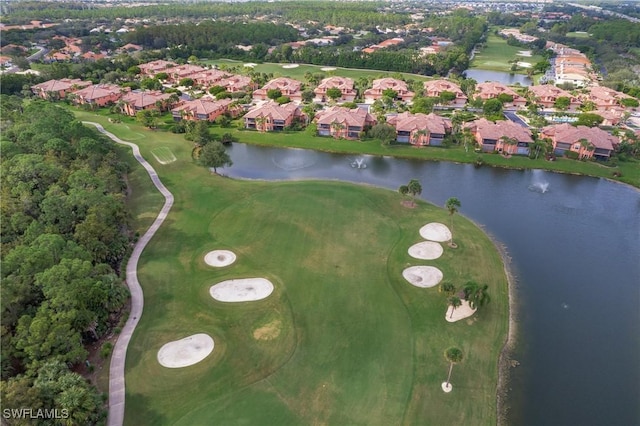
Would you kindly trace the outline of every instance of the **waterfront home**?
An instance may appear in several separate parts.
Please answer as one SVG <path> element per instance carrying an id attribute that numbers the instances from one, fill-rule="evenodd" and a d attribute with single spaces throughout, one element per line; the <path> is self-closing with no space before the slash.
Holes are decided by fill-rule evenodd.
<path id="1" fill-rule="evenodd" d="M 122 102 L 122 109 L 124 113 L 130 116 L 135 116 L 137 112 L 150 109 L 166 110 L 168 106 L 168 102 L 171 95 L 163 93 L 159 91 L 141 90 L 136 90 L 126 94 L 121 98 Z"/>
<path id="2" fill-rule="evenodd" d="M 610 156 L 619 142 L 618 138 L 597 127 L 579 126 L 575 127 L 567 123 L 557 125 L 553 125 L 542 128 L 540 132 L 540 138 L 549 138 L 552 142 L 555 154 L 562 155 L 567 151 L 577 152 L 579 158 L 593 158 L 601 160 L 607 160 Z"/>
<path id="3" fill-rule="evenodd" d="M 508 120 L 494 122 L 481 118 L 466 125 L 471 131 L 480 147 L 483 152 L 492 152 L 496 151 L 506 154 L 525 155 L 529 155 L 529 146 L 533 141 L 531 131 L 527 128 Z"/>
<path id="4" fill-rule="evenodd" d="M 509 95 L 514 99 L 510 102 L 503 103 L 507 107 L 511 106 L 517 108 L 526 106 L 526 99 L 504 84 L 496 82 L 486 82 L 477 84 L 476 88 L 476 92 L 480 98 L 484 101 L 491 99 L 497 98 L 501 95 Z"/>
<path id="5" fill-rule="evenodd" d="M 331 136 L 335 138 L 354 139 L 359 139 L 366 128 L 376 124 L 376 118 L 363 109 L 359 108 L 350 109 L 338 106 L 334 106 L 325 110 L 318 112 L 314 120 L 316 122 L 318 134 L 322 136 Z"/>
<path id="6" fill-rule="evenodd" d="M 335 88 L 339 89 L 342 95 L 335 101 L 340 102 L 354 102 L 357 93 L 354 87 L 354 82 L 352 79 L 344 77 L 335 76 L 323 79 L 314 91 L 315 96 L 314 101 L 319 102 L 325 102 L 329 99 L 326 94 L 328 90 Z"/>
<path id="7" fill-rule="evenodd" d="M 250 129 L 255 129 L 262 132 L 271 131 L 281 131 L 293 124 L 294 120 L 301 118 L 303 115 L 300 107 L 297 103 L 290 102 L 286 104 L 280 105 L 272 101 L 268 102 L 250 109 L 244 116 L 245 128 Z"/>
<path id="8" fill-rule="evenodd" d="M 423 85 L 424 89 L 424 95 L 427 97 L 432 97 L 439 98 L 443 92 L 447 92 L 455 94 L 455 99 L 451 102 L 452 106 L 459 107 L 463 107 L 467 102 L 467 97 L 458 85 L 448 80 L 440 79 L 437 80 L 425 81 Z"/>
<path id="9" fill-rule="evenodd" d="M 256 101 L 265 100 L 269 99 L 267 95 L 270 90 L 279 90 L 283 96 L 287 97 L 291 100 L 297 102 L 302 102 L 302 82 L 292 79 L 284 77 L 280 78 L 277 78 L 270 81 L 263 87 L 253 92 L 253 99 Z"/>
<path id="10" fill-rule="evenodd" d="M 404 112 L 396 115 L 391 115 L 387 117 L 387 124 L 394 126 L 397 134 L 396 141 L 402 143 L 408 143 L 419 146 L 429 145 L 436 146 L 442 145 L 445 135 L 451 132 L 452 126 L 450 120 L 432 113 L 427 115 L 422 113 L 414 114 L 408 112 Z"/>
<path id="11" fill-rule="evenodd" d="M 579 99 L 568 92 L 553 85 L 547 84 L 545 85 L 530 86 L 528 89 L 532 96 L 536 104 L 545 109 L 555 109 L 555 102 L 562 97 L 566 97 L 571 102 L 567 108 L 568 111 L 576 111 L 581 104 Z"/>
<path id="12" fill-rule="evenodd" d="M 81 89 L 71 92 L 73 96 L 73 102 L 80 105 L 87 104 L 102 107 L 116 102 L 126 93 L 130 91 L 130 88 L 123 88 L 114 84 L 98 84 L 96 85 L 91 85 Z"/>
<path id="13" fill-rule="evenodd" d="M 85 81 L 78 79 L 72 79 L 64 78 L 57 80 L 58 79 L 49 80 L 45 82 L 31 86 L 31 91 L 37 96 L 46 100 L 54 100 L 63 99 L 68 93 L 88 86 L 92 84 L 90 81 Z"/>
<path id="14" fill-rule="evenodd" d="M 161 72 L 166 72 L 166 70 L 172 67 L 176 66 L 176 64 L 172 62 L 164 60 L 158 60 L 152 61 L 147 63 L 138 65 L 140 72 L 141 76 L 152 77 Z"/>
<path id="15" fill-rule="evenodd" d="M 404 102 L 408 102 L 412 100 L 415 94 L 408 90 L 406 82 L 392 78 L 383 78 L 374 80 L 370 89 L 365 90 L 364 94 L 365 102 L 369 104 L 374 102 L 382 97 L 385 90 L 392 90 L 396 92 L 396 99 Z"/>
<path id="16" fill-rule="evenodd" d="M 233 100 L 227 99 L 215 100 L 207 98 L 203 98 L 194 100 L 187 101 L 171 110 L 174 121 L 186 120 L 197 121 L 205 120 L 211 122 L 215 120 L 219 116 L 229 111 L 229 107 Z"/>

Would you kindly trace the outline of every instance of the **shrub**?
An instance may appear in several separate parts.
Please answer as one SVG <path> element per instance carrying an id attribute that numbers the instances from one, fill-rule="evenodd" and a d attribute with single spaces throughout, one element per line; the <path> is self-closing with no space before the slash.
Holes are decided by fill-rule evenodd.
<path id="1" fill-rule="evenodd" d="M 100 351 L 100 356 L 105 359 L 110 355 L 113 348 L 113 344 L 110 342 L 106 342 L 102 347 Z"/>

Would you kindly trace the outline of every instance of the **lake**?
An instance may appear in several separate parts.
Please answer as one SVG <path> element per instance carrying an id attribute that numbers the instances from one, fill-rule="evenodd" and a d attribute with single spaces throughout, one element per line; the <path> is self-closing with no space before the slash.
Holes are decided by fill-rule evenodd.
<path id="1" fill-rule="evenodd" d="M 507 85 L 514 85 L 518 83 L 523 86 L 529 86 L 533 84 L 532 80 L 527 75 L 519 74 L 513 74 L 506 72 L 486 70 L 476 69 L 467 69 L 463 74 L 468 78 L 472 78 L 479 83 L 490 81 L 497 82 Z"/>
<path id="2" fill-rule="evenodd" d="M 449 197 L 457 197 L 462 203 L 460 213 L 479 224 L 507 247 L 518 282 L 519 340 L 515 357 L 521 364 L 513 370 L 509 403 L 509 425 L 640 425 L 640 250 L 640 191 L 632 187 L 601 179 L 537 171 L 521 171 L 439 162 L 431 162 L 367 156 L 353 156 L 294 149 L 267 148 L 236 143 L 228 149 L 235 165 L 222 171 L 230 177 L 256 179 L 331 179 L 376 185 L 394 190 L 414 177 L 422 182 L 424 199 L 442 207 Z"/>

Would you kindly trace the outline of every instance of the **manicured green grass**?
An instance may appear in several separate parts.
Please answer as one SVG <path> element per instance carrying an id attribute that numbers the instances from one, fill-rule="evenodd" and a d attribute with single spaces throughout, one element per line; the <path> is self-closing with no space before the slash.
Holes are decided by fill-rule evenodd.
<path id="1" fill-rule="evenodd" d="M 586 32 L 568 32 L 567 34 L 566 32 L 566 37 L 580 38 L 587 39 L 585 38 L 590 38 L 590 35 Z"/>
<path id="2" fill-rule="evenodd" d="M 364 76 L 371 76 L 375 78 L 380 78 L 401 75 L 406 79 L 410 79 L 424 81 L 431 78 L 423 75 L 404 73 L 397 73 L 375 70 L 328 67 L 337 69 L 330 71 L 322 71 L 325 66 L 321 66 L 306 64 L 300 64 L 295 68 L 283 68 L 283 65 L 290 65 L 288 64 L 266 63 L 261 63 L 252 68 L 255 72 L 266 73 L 272 73 L 277 77 L 287 77 L 299 80 L 304 82 L 304 74 L 308 72 L 315 73 L 324 73 L 328 77 L 333 75 L 351 78 L 355 80 Z M 233 66 L 238 66 L 242 69 L 245 62 L 226 59 L 220 59 L 218 60 L 208 60 L 202 62 L 209 64 Z"/>
<path id="3" fill-rule="evenodd" d="M 159 147 L 152 150 L 152 154 L 157 161 L 161 164 L 167 164 L 176 161 L 176 158 L 168 147 Z"/>
<path id="4" fill-rule="evenodd" d="M 471 68 L 498 71 L 511 72 L 512 64 L 508 61 L 516 60 L 523 62 L 528 62 L 533 65 L 544 59 L 538 55 L 534 55 L 530 57 L 518 56 L 519 51 L 528 49 L 515 46 L 511 46 L 507 44 L 506 40 L 494 34 L 489 34 L 487 39 L 486 46 L 476 54 L 471 64 Z M 526 68 L 519 67 L 517 73 L 526 74 Z"/>
<path id="5" fill-rule="evenodd" d="M 78 113 L 84 119 L 103 122 L 108 130 L 123 138 L 126 131 L 142 131 L 148 136 L 138 142 L 145 157 L 158 146 L 166 146 L 175 154 L 178 161 L 156 169 L 176 200 L 166 223 L 143 253 L 138 274 L 145 293 L 145 310 L 128 351 L 126 371 L 127 389 L 126 424 L 301 424 L 496 424 L 497 359 L 506 335 L 508 310 L 507 284 L 500 257 L 489 239 L 473 223 L 455 215 L 454 233 L 459 249 L 446 249 L 440 260 L 420 261 L 408 257 L 407 248 L 420 240 L 418 228 L 431 221 L 450 223 L 447 212 L 421 201 L 414 210 L 400 204 L 404 197 L 392 191 L 335 182 L 268 182 L 238 181 L 216 176 L 190 162 L 191 144 L 180 135 L 140 130 L 131 122 L 129 130 L 92 114 Z M 492 302 L 472 319 L 452 324 L 445 322 L 446 299 L 435 289 L 419 289 L 408 284 L 400 275 L 405 266 L 427 264 L 441 268 L 446 279 L 460 285 L 470 279 L 489 284 Z M 156 353 L 164 343 L 200 332 L 211 334 L 217 344 L 212 354 L 199 364 L 184 369 L 167 369 L 157 364 Z M 266 277 L 275 284 L 275 292 L 264 301 L 236 304 L 215 302 L 208 294 L 209 286 L 222 280 L 243 277 Z M 443 351 L 452 344 L 463 348 L 465 361 L 454 368 L 452 394 L 443 394 L 440 385 L 448 373 Z M 219 269 L 207 267 L 202 260 L 207 251 L 221 248 L 233 250 L 239 258 L 233 265 Z M 266 326 L 280 330 L 278 335 L 268 340 L 257 339 L 253 332 Z M 148 181 L 134 180 L 134 191 L 149 191 Z M 161 205 L 156 201 L 144 203 L 149 212 Z"/>

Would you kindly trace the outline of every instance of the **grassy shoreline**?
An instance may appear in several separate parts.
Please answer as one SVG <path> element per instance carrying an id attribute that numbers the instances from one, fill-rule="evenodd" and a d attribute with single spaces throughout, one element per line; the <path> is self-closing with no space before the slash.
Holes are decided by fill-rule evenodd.
<path id="1" fill-rule="evenodd" d="M 145 131 L 133 124 L 110 124 L 103 117 L 81 117 L 85 120 L 103 122 L 106 128 L 123 139 L 141 132 L 148 136 L 135 141 L 177 199 L 167 223 L 144 253 L 139 272 L 145 293 L 145 311 L 127 357 L 127 422 L 138 424 L 198 424 L 206 419 L 255 421 L 258 415 L 285 424 L 306 424 L 310 421 L 347 422 L 355 420 L 346 413 L 380 422 L 409 424 L 496 423 L 497 362 L 507 332 L 508 286 L 501 259 L 491 240 L 470 221 L 456 216 L 457 250 L 446 250 L 442 260 L 432 261 L 458 284 L 471 276 L 491 284 L 492 302 L 474 321 L 449 324 L 443 320 L 446 304 L 436 289 L 416 289 L 404 282 L 400 271 L 408 264 L 426 263 L 409 259 L 405 250 L 418 239 L 417 228 L 428 221 L 448 222 L 447 212 L 422 201 L 417 209 L 407 209 L 400 204 L 401 196 L 393 191 L 336 182 L 269 182 L 239 181 L 216 177 L 191 163 L 190 144 L 179 135 Z M 263 306 L 230 307 L 214 303 L 204 294 L 210 282 L 237 274 L 267 274 L 281 289 Z M 200 365 L 181 371 L 167 371 L 155 363 L 155 350 L 169 339 L 205 330 L 217 340 L 214 354 Z M 201 266 L 201 254 L 213 246 L 231 248 L 240 255 L 239 270 L 212 271 Z M 454 394 L 446 395 L 439 388 L 447 367 L 441 352 L 451 344 L 461 345 L 468 358 L 454 371 Z M 281 320 L 283 337 L 272 344 L 251 340 L 251 330 L 275 319 Z M 159 145 L 167 146 L 178 159 L 172 164 L 160 165 L 150 153 Z M 153 201 L 137 207 L 138 214 L 144 216 L 155 208 Z M 253 372 L 250 376 L 221 370 L 224 366 Z M 199 388 L 198 394 L 178 389 L 185 383 Z M 239 400 L 251 401 L 254 408 L 247 409 Z M 317 402 L 304 407 L 296 400 Z M 328 219 L 326 208 L 338 213 Z M 314 284 L 306 289 L 295 282 Z M 377 229 L 373 241 L 369 229 Z M 139 180 L 141 194 L 146 182 Z M 315 226 L 325 232 L 314 233 Z"/>

